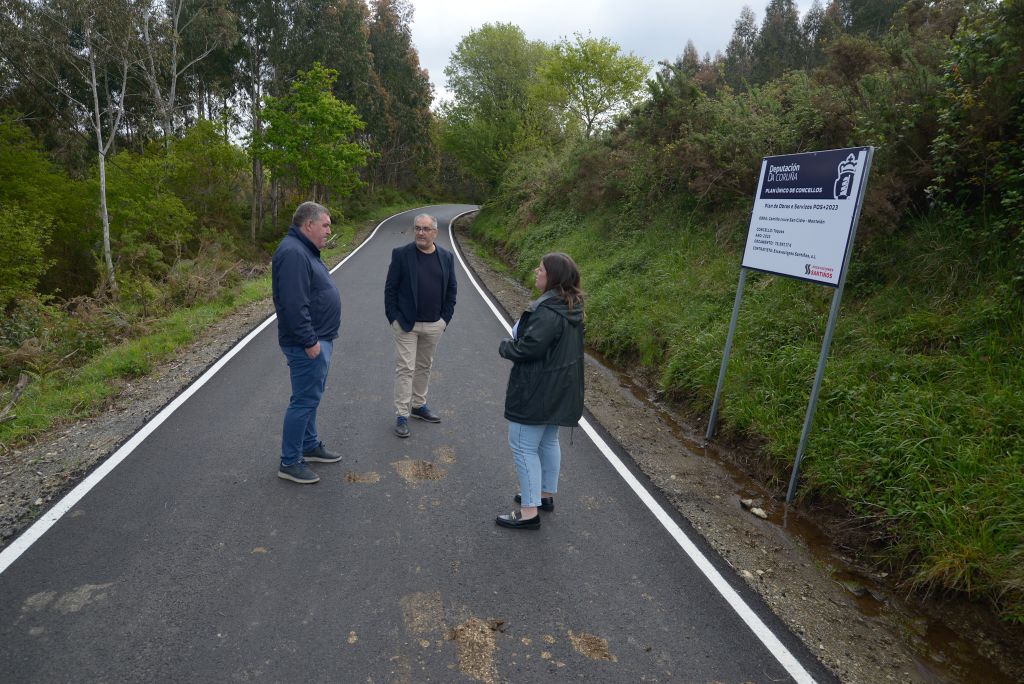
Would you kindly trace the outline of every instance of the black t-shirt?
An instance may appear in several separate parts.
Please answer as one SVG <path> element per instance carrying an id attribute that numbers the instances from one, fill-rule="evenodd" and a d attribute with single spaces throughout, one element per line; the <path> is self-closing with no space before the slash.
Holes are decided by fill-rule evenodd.
<path id="1" fill-rule="evenodd" d="M 434 322 L 440 319 L 443 301 L 442 294 L 442 284 L 443 276 L 439 256 L 437 250 L 429 254 L 425 254 L 417 248 L 416 252 L 417 262 L 417 322 Z"/>

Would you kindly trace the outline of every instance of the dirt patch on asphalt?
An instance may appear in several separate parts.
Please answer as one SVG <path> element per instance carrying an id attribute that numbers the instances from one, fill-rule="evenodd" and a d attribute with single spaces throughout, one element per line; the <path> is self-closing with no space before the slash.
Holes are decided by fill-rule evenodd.
<path id="1" fill-rule="evenodd" d="M 598 660 L 607 660 L 613 662 L 617 662 L 617 657 L 610 653 L 607 640 L 598 636 L 586 633 L 576 634 L 570 629 L 567 634 L 574 649 L 581 654 L 591 659 Z"/>
<path id="2" fill-rule="evenodd" d="M 456 643 L 459 670 L 468 677 L 488 684 L 492 684 L 498 680 L 496 665 L 494 661 L 496 646 L 495 628 L 486 621 L 473 617 L 453 629 L 448 638 Z"/>
<path id="3" fill-rule="evenodd" d="M 399 602 L 403 612 L 403 620 L 407 633 L 416 636 L 428 636 L 434 634 L 443 634 L 446 630 L 444 618 L 444 609 L 440 591 L 422 592 L 402 597 Z"/>
<path id="4" fill-rule="evenodd" d="M 349 472 L 345 474 L 345 482 L 352 484 L 371 484 L 379 482 L 381 478 L 378 472 L 369 471 L 364 473 Z"/>
<path id="5" fill-rule="evenodd" d="M 689 426 L 682 410 L 664 404 L 638 379 L 608 368 L 591 357 L 587 369 L 587 408 L 667 499 L 842 681 L 851 683 L 906 682 L 1024 682 L 1021 630 L 997 623 L 985 612 L 934 600 L 921 605 L 922 614 L 901 609 L 898 596 L 881 575 L 846 567 L 812 522 L 776 503 L 774 496 L 733 463 L 749 462 L 751 451 L 733 453 L 702 448 L 700 432 Z M 270 301 L 252 304 L 208 328 L 196 342 L 149 375 L 124 384 L 118 397 L 97 417 L 61 426 L 26 447 L 0 454 L 0 544 L 7 544 L 235 344 L 274 312 Z M 481 681 L 494 681 L 493 627 L 482 621 L 469 621 L 454 630 L 463 672 Z M 495 272 L 467 249 L 466 256 L 477 277 L 508 312 L 521 312 L 531 297 L 529 291 L 511 278 Z M 768 521 L 757 518 L 741 505 L 740 499 L 752 499 L 770 515 Z M 372 481 L 372 473 L 350 473 L 351 484 Z M 955 613 L 960 616 L 953 628 L 935 617 Z M 423 461 L 417 474 L 436 473 L 437 465 Z M 438 463 L 454 461 L 454 453 L 437 451 Z M 981 656 L 1000 662 L 1001 672 Z"/>
<path id="6" fill-rule="evenodd" d="M 440 480 L 446 476 L 447 471 L 431 462 L 422 460 L 416 460 L 406 459 L 404 460 L 392 463 L 392 466 L 399 475 L 410 484 L 415 484 L 423 481 Z"/>
<path id="7" fill-rule="evenodd" d="M 442 446 L 435 449 L 434 453 L 437 458 L 438 462 L 447 465 L 451 465 L 456 462 L 454 450 L 448 446 Z"/>

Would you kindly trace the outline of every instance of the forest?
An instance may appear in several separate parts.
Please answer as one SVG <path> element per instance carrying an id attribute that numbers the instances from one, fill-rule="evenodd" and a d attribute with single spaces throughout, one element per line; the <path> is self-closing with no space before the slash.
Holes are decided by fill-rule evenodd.
<path id="1" fill-rule="evenodd" d="M 552 44 L 532 39 L 512 23 L 487 23 L 456 40 L 444 78 L 453 98 L 437 104 L 411 39 L 414 5 L 406 0 L 0 0 L 0 423 L 0 447 L 5 452 L 61 421 L 101 410 L 123 379 L 144 373 L 214 317 L 266 294 L 267 260 L 298 201 L 314 197 L 335 211 L 339 244 L 352 238 L 355 222 L 388 208 L 439 200 L 481 202 L 472 238 L 525 280 L 540 255 L 558 248 L 578 259 L 587 293 L 587 343 L 606 358 L 643 376 L 699 426 L 711 407 L 761 157 L 869 144 L 876 148 L 841 313 L 798 491 L 800 506 L 838 511 L 848 520 L 849 545 L 911 590 L 959 593 L 987 602 L 1007 621 L 1024 622 L 1024 156 L 1024 7 L 1019 0 L 816 0 L 808 8 L 783 0 L 740 13 L 724 54 L 701 54 L 692 40 L 654 66 L 606 39 L 579 32 Z M 720 417 L 721 438 L 757 454 L 749 466 L 774 489 L 785 489 L 819 352 L 832 290 L 757 272 L 748 281 Z"/>
<path id="2" fill-rule="evenodd" d="M 0 379 L 5 389 L 0 407 L 0 442 L 5 450 L 64 420 L 100 410 L 124 380 L 144 373 L 219 316 L 266 294 L 270 253 L 287 228 L 293 209 L 302 200 L 314 199 L 333 209 L 339 247 L 352 237 L 354 223 L 392 205 L 405 205 L 440 191 L 431 85 L 410 39 L 411 6 L 402 2 L 177 0 L 166 2 L 126 0 L 1 1 L 0 6 L 0 222 L 5 244 L 0 259 Z"/>

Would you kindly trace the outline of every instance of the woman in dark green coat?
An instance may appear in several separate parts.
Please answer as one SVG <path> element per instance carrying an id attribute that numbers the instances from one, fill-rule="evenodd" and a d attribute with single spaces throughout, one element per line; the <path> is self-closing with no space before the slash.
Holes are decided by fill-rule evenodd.
<path id="1" fill-rule="evenodd" d="M 513 338 L 501 341 L 498 354 L 513 362 L 506 394 L 505 417 L 509 422 L 509 443 L 514 456 L 521 490 L 515 498 L 522 510 L 497 516 L 496 524 L 516 529 L 540 529 L 539 510 L 553 511 L 560 467 L 559 426 L 575 426 L 582 416 L 584 385 L 584 313 L 579 271 L 572 259 L 564 253 L 551 253 L 544 256 L 535 271 L 535 286 L 543 294 L 530 304 L 513 329 Z"/>

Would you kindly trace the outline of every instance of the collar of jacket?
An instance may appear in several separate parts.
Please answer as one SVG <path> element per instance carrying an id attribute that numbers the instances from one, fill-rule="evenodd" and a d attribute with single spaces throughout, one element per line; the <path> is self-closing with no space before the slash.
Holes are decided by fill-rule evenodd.
<path id="1" fill-rule="evenodd" d="M 289 235 L 292 235 L 296 237 L 320 259 L 321 254 L 320 250 L 302 233 L 300 227 L 294 224 L 292 224 L 289 229 Z"/>
<path id="2" fill-rule="evenodd" d="M 532 312 L 536 310 L 541 303 L 550 299 L 555 298 L 558 296 L 554 289 L 546 291 L 529 305 L 528 310 Z"/>

